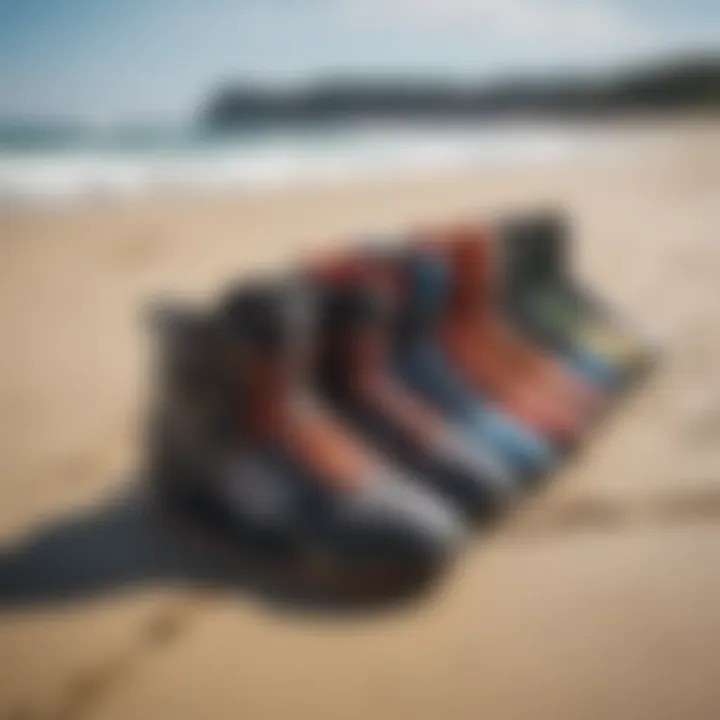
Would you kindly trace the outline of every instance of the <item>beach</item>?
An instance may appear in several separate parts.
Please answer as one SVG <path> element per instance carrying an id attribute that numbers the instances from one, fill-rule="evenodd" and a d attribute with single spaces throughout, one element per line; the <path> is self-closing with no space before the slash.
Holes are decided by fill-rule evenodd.
<path id="1" fill-rule="evenodd" d="M 720 715 L 720 132 L 718 120 L 679 119 L 604 127 L 620 151 L 579 160 L 411 169 L 390 176 L 298 184 L 245 192 L 236 189 L 124 199 L 100 196 L 82 203 L 0 213 L 0 630 L 0 719 L 185 720 L 204 718 L 348 720 L 378 718 L 393 720 L 716 720 Z M 242 583 L 199 588 L 203 558 L 188 560 L 189 551 L 157 540 L 136 498 L 152 347 L 143 312 L 157 296 L 209 302 L 223 285 L 252 273 L 284 265 L 312 250 L 338 245 L 362 234 L 392 234 L 415 225 L 467 216 L 495 218 L 508 212 L 551 205 L 562 209 L 574 220 L 577 271 L 659 340 L 664 351 L 657 370 L 619 404 L 576 458 L 496 529 L 478 537 L 439 588 L 408 605 L 352 614 L 297 607 Z"/>

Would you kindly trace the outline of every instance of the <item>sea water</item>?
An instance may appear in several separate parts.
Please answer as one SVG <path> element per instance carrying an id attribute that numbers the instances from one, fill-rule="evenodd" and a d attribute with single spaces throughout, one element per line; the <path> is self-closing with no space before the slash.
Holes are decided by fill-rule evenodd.
<path id="1" fill-rule="evenodd" d="M 513 164 L 561 163 L 586 154 L 600 144 L 598 135 L 581 126 L 519 123 L 484 123 L 462 126 L 407 126 L 388 124 L 337 126 L 275 130 L 252 128 L 216 134 L 190 127 L 135 127 L 94 129 L 66 127 L 0 127 L 0 205 L 67 202 L 95 198 L 144 196 L 150 193 L 201 193 L 224 189 L 263 190 L 311 182 L 341 182 L 400 174 Z"/>

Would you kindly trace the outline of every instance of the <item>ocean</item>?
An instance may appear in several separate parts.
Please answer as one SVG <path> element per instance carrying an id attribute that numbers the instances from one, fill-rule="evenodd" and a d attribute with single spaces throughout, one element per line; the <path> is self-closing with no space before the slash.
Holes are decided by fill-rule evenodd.
<path id="1" fill-rule="evenodd" d="M 419 171 L 445 170 L 523 163 L 563 163 L 603 147 L 602 133 L 581 125 L 484 122 L 466 126 L 438 126 L 362 125 L 265 131 L 256 129 L 214 135 L 194 128 L 131 127 L 89 130 L 60 125 L 39 127 L 0 126 L 0 206 L 73 202 L 95 198 L 138 197 L 153 193 L 201 193 L 227 189 L 264 190 L 303 183 L 342 182 Z"/>

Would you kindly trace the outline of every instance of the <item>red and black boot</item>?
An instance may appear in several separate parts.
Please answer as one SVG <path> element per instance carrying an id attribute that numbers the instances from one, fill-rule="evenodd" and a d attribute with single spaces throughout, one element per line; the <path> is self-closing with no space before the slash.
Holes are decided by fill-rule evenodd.
<path id="1" fill-rule="evenodd" d="M 436 249 L 448 259 L 452 273 L 452 289 L 443 327 L 443 338 L 447 352 L 477 388 L 489 394 L 498 404 L 530 426 L 554 440 L 560 446 L 572 446 L 580 439 L 603 401 L 596 391 L 565 370 L 551 355 L 526 343 L 506 325 L 495 304 L 494 285 L 493 243 L 489 237 L 471 226 L 459 226 L 440 233 Z"/>
<path id="2" fill-rule="evenodd" d="M 182 495 L 191 511 L 202 508 L 202 515 L 225 529 L 226 535 L 285 550 L 301 557 L 323 558 L 351 583 L 380 582 L 385 587 L 401 587 L 432 575 L 451 561 L 465 532 L 458 516 L 438 498 L 417 488 L 382 463 L 334 420 L 314 397 L 308 385 L 308 374 L 314 351 L 314 302 L 304 286 L 290 282 L 265 282 L 233 293 L 222 302 L 213 319 L 213 341 L 203 337 L 204 347 L 194 346 L 191 352 L 213 356 L 206 369 L 206 389 L 168 403 L 164 426 L 164 484 L 174 496 Z M 199 410 L 210 397 L 217 408 L 217 422 Z M 187 417 L 181 417 L 177 409 L 185 404 Z"/>
<path id="3" fill-rule="evenodd" d="M 420 483 L 440 494 L 467 515 L 476 518 L 493 516 L 510 502 L 514 496 L 515 484 L 510 472 L 500 461 L 479 452 L 457 434 L 445 419 L 398 383 L 391 370 L 392 343 L 397 317 L 393 284 L 382 264 L 368 254 L 358 253 L 326 267 L 315 275 L 322 299 L 321 326 L 317 372 L 318 382 L 325 395 L 356 430 L 394 462 L 412 473 Z"/>

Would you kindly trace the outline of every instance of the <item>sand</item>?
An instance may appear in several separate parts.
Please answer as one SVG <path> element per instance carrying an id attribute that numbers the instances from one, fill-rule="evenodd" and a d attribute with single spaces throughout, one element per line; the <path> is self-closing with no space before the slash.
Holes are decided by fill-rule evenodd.
<path id="1" fill-rule="evenodd" d="M 642 151 L 559 165 L 490 169 L 200 198 L 156 198 L 130 203 L 101 200 L 82 206 L 0 216 L 0 562 L 0 719 L 87 718 L 94 720 L 347 718 L 541 720 L 717 720 L 720 711 L 720 123 L 675 121 L 605 130 L 623 142 L 654 137 Z M 409 605 L 348 613 L 284 602 L 248 579 L 201 590 L 192 583 L 206 572 L 203 558 L 158 537 L 135 493 L 149 342 L 140 317 L 147 302 L 164 293 L 207 300 L 223 282 L 363 231 L 392 231 L 408 223 L 447 218 L 470 212 L 489 215 L 546 202 L 558 203 L 576 219 L 578 270 L 663 341 L 666 352 L 658 372 L 618 408 L 575 460 L 490 536 L 477 539 L 439 590 Z"/>

